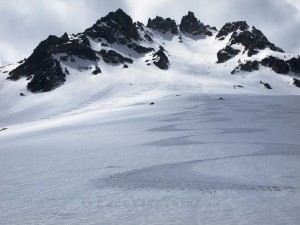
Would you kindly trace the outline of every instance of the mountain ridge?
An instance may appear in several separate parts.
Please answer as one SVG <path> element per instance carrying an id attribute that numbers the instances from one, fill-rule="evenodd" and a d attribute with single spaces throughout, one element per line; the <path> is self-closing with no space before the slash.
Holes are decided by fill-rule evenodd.
<path id="1" fill-rule="evenodd" d="M 182 43 L 184 37 L 192 38 L 200 44 L 201 39 L 212 38 L 225 44 L 224 48 L 220 49 L 216 55 L 217 59 L 216 64 L 226 64 L 227 61 L 235 59 L 239 55 L 247 55 L 247 59 L 242 61 L 239 59 L 238 63 L 231 69 L 231 74 L 235 74 L 241 71 L 251 72 L 259 70 L 261 66 L 267 67 L 278 74 L 287 74 L 291 73 L 295 76 L 300 75 L 300 58 L 295 56 L 287 56 L 282 49 L 271 43 L 263 33 L 253 26 L 251 29 L 245 21 L 226 23 L 219 31 L 214 27 L 204 24 L 195 17 L 194 13 L 189 11 L 187 15 L 183 16 L 180 24 L 178 26 L 175 21 L 170 18 L 165 19 L 158 16 L 152 20 L 150 17 L 146 26 L 140 22 L 134 22 L 121 8 L 116 11 L 108 13 L 109 14 L 96 21 L 96 23 L 81 33 L 70 35 L 65 33 L 60 37 L 51 35 L 45 40 L 40 43 L 29 57 L 25 59 L 14 69 L 9 72 L 8 80 L 15 81 L 25 77 L 28 81 L 27 86 L 27 90 L 34 93 L 45 92 L 51 91 L 64 84 L 69 73 L 68 66 L 73 66 L 79 68 L 89 68 L 93 74 L 98 74 L 102 67 L 98 68 L 100 60 L 110 65 L 123 65 L 123 68 L 128 68 L 128 64 L 134 64 L 136 60 L 147 57 L 145 66 L 149 66 L 152 62 L 158 69 L 167 70 L 173 62 L 168 56 L 168 50 L 163 46 L 165 41 L 169 41 L 177 37 L 179 43 Z M 261 52 L 267 49 L 271 51 L 261 59 L 254 58 Z M 81 65 L 77 65 L 75 57 L 86 61 Z M 163 37 L 161 43 L 154 39 L 156 34 Z M 97 48 L 93 47 L 93 42 L 97 43 Z M 84 64 L 89 64 L 89 67 L 85 67 Z"/>

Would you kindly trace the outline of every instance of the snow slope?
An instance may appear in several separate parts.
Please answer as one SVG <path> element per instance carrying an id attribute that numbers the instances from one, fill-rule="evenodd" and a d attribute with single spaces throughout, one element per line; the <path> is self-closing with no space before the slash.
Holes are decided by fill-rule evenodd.
<path id="1" fill-rule="evenodd" d="M 218 41 L 213 37 L 194 39 L 183 35 L 183 43 L 178 42 L 178 38 L 156 33 L 155 46 L 163 45 L 168 51 L 171 64 L 168 71 L 160 70 L 153 65 L 147 66 L 145 62 L 150 56 L 139 58 L 127 69 L 98 62 L 103 73 L 94 77 L 89 70 L 80 72 L 72 67 L 68 67 L 70 73 L 65 84 L 51 92 L 35 94 L 26 91 L 26 79 L 15 82 L 6 80 L 7 74 L 14 66 L 1 68 L 0 79 L 0 128 L 9 128 L 0 132 L 0 224 L 193 224 L 298 224 L 300 207 L 300 142 L 299 137 L 300 89 L 293 86 L 291 76 L 278 75 L 265 68 L 253 73 L 230 74 L 241 55 L 223 64 L 216 64 L 216 52 L 225 46 L 228 40 Z M 268 82 L 274 89 L 270 90 L 263 87 L 258 81 Z M 261 57 L 268 54 L 267 50 L 255 57 Z M 240 84 L 244 88 L 233 88 Z M 19 96 L 22 91 L 26 96 Z"/>

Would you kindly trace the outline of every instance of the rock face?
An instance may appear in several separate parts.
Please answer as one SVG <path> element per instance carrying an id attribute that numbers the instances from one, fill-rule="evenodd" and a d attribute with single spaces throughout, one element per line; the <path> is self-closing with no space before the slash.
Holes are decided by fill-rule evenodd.
<path id="1" fill-rule="evenodd" d="M 98 59 L 95 52 L 91 49 L 91 46 L 89 40 L 86 36 L 87 35 L 81 34 L 75 35 L 75 38 L 71 39 L 70 40 L 68 36 L 66 32 L 62 37 L 58 38 L 60 39 L 59 43 L 49 46 L 49 49 L 52 54 L 64 53 L 68 56 L 76 56 L 82 59 L 85 59 L 95 61 Z"/>
<path id="2" fill-rule="evenodd" d="M 280 52 L 284 51 L 280 48 L 276 47 L 273 43 L 269 42 L 268 40 L 262 32 L 254 27 L 253 26 L 251 31 L 246 30 L 242 32 L 235 31 L 232 35 L 230 39 L 230 43 L 231 45 L 236 44 L 241 44 L 246 47 L 245 48 L 244 52 L 248 51 L 248 56 L 250 57 L 258 53 L 258 50 L 263 50 L 261 49 L 269 48 L 274 51 Z"/>
<path id="3" fill-rule="evenodd" d="M 225 62 L 234 57 L 238 54 L 239 54 L 240 50 L 232 48 L 233 47 L 227 46 L 225 48 L 219 51 L 218 50 L 217 56 L 218 60 L 217 63 L 221 63 Z"/>
<path id="4" fill-rule="evenodd" d="M 49 36 L 46 40 L 41 42 L 28 59 L 22 64 L 15 69 L 10 72 L 8 79 L 15 81 L 23 77 L 27 77 L 30 81 L 27 85 L 27 90 L 34 92 L 45 92 L 50 91 L 65 82 L 66 75 L 63 73 L 62 68 L 59 62 L 52 56 L 51 51 L 51 47 L 58 44 L 61 44 L 64 40 L 59 38 L 55 36 Z"/>
<path id="5" fill-rule="evenodd" d="M 69 73 L 67 68 L 63 68 L 55 55 L 60 54 L 60 59 L 63 63 L 67 61 L 74 63 L 76 62 L 76 57 L 86 60 L 89 60 L 95 63 L 99 58 L 97 54 L 101 55 L 104 61 L 104 62 L 113 64 L 128 63 L 133 63 L 133 60 L 118 53 L 112 50 L 108 50 L 103 49 L 99 52 L 97 52 L 91 48 L 89 37 L 100 41 L 105 38 L 106 42 L 102 42 L 101 46 L 105 48 L 110 46 L 108 44 L 116 43 L 122 45 L 124 45 L 140 54 L 145 54 L 155 50 L 152 48 L 141 45 L 139 31 L 144 29 L 142 23 L 133 23 L 132 18 L 120 9 L 115 12 L 111 12 L 106 16 L 97 21 L 97 23 L 83 33 L 70 36 L 65 32 L 60 38 L 52 35 L 40 43 L 29 58 L 24 60 L 18 67 L 9 73 L 8 79 L 16 81 L 22 77 L 26 77 L 29 81 L 27 87 L 28 90 L 34 92 L 46 92 L 54 89 L 65 82 L 66 77 Z M 164 21 L 171 26 L 170 28 L 173 33 L 174 31 L 174 21 L 167 19 Z M 149 42 L 153 41 L 149 35 L 145 33 L 145 36 L 148 35 Z M 93 73 L 100 73 L 101 70 L 96 69 Z"/>
<path id="6" fill-rule="evenodd" d="M 82 59 L 85 59 L 95 61 L 98 59 L 95 52 L 91 48 L 84 45 L 80 43 L 74 42 L 70 42 L 72 43 L 65 43 L 60 45 L 54 46 L 53 45 L 52 52 L 53 54 L 64 53 L 65 53 L 69 56 L 76 56 Z"/>
<path id="7" fill-rule="evenodd" d="M 99 20 L 90 28 L 86 29 L 84 33 L 85 34 L 95 39 L 102 38 L 106 39 L 108 43 L 116 43 L 124 45 L 129 43 L 131 38 L 136 41 L 139 39 L 139 36 L 136 24 L 132 21 L 131 17 L 126 14 L 123 10 L 119 9 L 115 12 L 110 12 L 107 16 L 103 17 Z"/>
<path id="8" fill-rule="evenodd" d="M 270 89 L 274 89 L 267 83 L 265 83 L 263 84 L 265 88 Z"/>
<path id="9" fill-rule="evenodd" d="M 153 63 L 159 68 L 163 70 L 167 70 L 169 68 L 168 63 L 169 65 L 169 60 L 167 56 L 165 55 L 163 47 L 160 46 L 160 49 L 156 52 L 153 54 L 153 61 L 154 61 Z"/>
<path id="10" fill-rule="evenodd" d="M 27 89 L 32 92 L 46 92 L 50 91 L 54 89 L 60 85 L 65 82 L 65 75 L 63 72 L 59 62 L 57 60 L 49 59 L 44 59 L 40 65 L 42 69 L 35 73 L 33 77 L 27 86 Z"/>
<path id="11" fill-rule="evenodd" d="M 256 61 L 248 61 L 244 64 L 240 64 L 240 67 L 242 71 L 253 72 L 251 71 L 259 70 L 259 62 L 255 60 Z"/>
<path id="12" fill-rule="evenodd" d="M 269 56 L 261 60 L 261 62 L 256 61 L 248 61 L 244 64 L 239 64 L 239 66 L 234 69 L 231 73 L 234 74 L 240 71 L 244 71 L 251 72 L 257 70 L 259 70 L 259 66 L 260 64 L 266 67 L 270 68 L 275 72 L 279 74 L 287 74 L 290 72 L 292 72 L 299 76 L 300 72 L 300 58 L 292 58 L 286 61 L 275 57 L 273 56 Z"/>
<path id="13" fill-rule="evenodd" d="M 183 17 L 180 24 L 180 31 L 183 31 L 181 32 L 193 35 L 203 35 L 212 36 L 212 34 L 211 30 L 216 30 L 216 28 L 212 28 L 209 26 L 208 25 L 206 26 L 202 23 L 195 17 L 194 13 L 189 11 L 188 14 L 189 15 L 183 16 Z"/>
<path id="14" fill-rule="evenodd" d="M 279 74 L 287 74 L 290 72 L 292 72 L 299 76 L 300 72 L 300 58 L 294 58 L 294 57 L 290 59 L 285 61 L 285 60 L 280 59 L 273 56 L 269 56 L 265 58 L 261 61 L 261 65 L 272 68 L 273 71 Z"/>
<path id="15" fill-rule="evenodd" d="M 282 48 L 277 47 L 272 43 L 268 41 L 268 40 L 262 32 L 254 27 L 250 31 L 248 24 L 244 21 L 237 21 L 239 22 L 227 23 L 224 25 L 216 36 L 216 38 L 220 40 L 224 40 L 230 33 L 231 35 L 230 39 L 226 46 L 232 46 L 236 44 L 245 46 L 244 47 L 243 55 L 245 52 L 250 57 L 256 54 L 261 50 L 266 48 L 270 48 L 271 50 L 279 52 L 283 52 Z M 219 56 L 225 59 L 230 57 L 223 56 L 221 53 L 226 52 L 226 49 L 222 49 Z M 224 62 L 228 60 L 218 60 L 218 62 Z M 235 57 L 232 54 L 230 55 Z"/>
<path id="16" fill-rule="evenodd" d="M 16 81 L 22 77 L 26 77 L 30 80 L 27 86 L 27 89 L 32 92 L 45 92 L 50 91 L 54 89 L 60 85 L 65 82 L 67 72 L 64 73 L 60 63 L 55 59 L 53 55 L 60 53 L 67 55 L 61 58 L 63 61 L 67 61 L 70 57 L 72 61 L 74 60 L 73 56 L 76 56 L 80 58 L 95 61 L 98 59 L 95 52 L 90 48 L 90 43 L 87 37 L 82 34 L 78 34 L 75 39 L 70 40 L 66 32 L 61 38 L 51 35 L 45 40 L 40 43 L 29 58 L 25 60 L 25 62 L 9 73 L 8 79 Z"/>
<path id="17" fill-rule="evenodd" d="M 164 19 L 164 18 L 158 16 L 152 20 L 149 18 L 148 20 L 147 27 L 153 29 L 153 30 L 157 30 L 163 33 L 166 33 L 170 31 L 171 33 L 175 35 L 178 34 L 178 29 L 175 20 L 173 20 L 169 18 Z"/>
<path id="18" fill-rule="evenodd" d="M 127 62 L 128 63 L 133 63 L 133 60 L 129 58 L 125 57 L 118 53 L 112 50 L 107 51 L 103 49 L 98 53 L 103 57 L 104 62 L 114 64 L 118 64 Z"/>
<path id="19" fill-rule="evenodd" d="M 150 32 L 146 30 L 145 29 L 144 24 L 140 22 L 137 22 L 136 24 L 138 28 L 138 33 L 139 31 L 141 38 L 140 36 L 140 40 L 149 41 L 147 42 L 153 43 L 153 40 L 151 36 L 152 36 L 154 35 Z"/>
<path id="20" fill-rule="evenodd" d="M 126 46 L 129 48 L 131 48 L 138 53 L 143 54 L 150 53 L 148 52 L 154 51 L 154 49 L 149 47 L 145 47 L 141 45 L 137 45 L 136 43 L 131 43 Z"/>
<path id="21" fill-rule="evenodd" d="M 234 69 L 231 73 L 232 74 L 234 74 L 240 71 L 252 72 L 255 71 L 259 70 L 259 62 L 255 60 L 256 61 L 247 61 L 247 62 L 243 64 L 239 64 L 239 66 Z"/>
<path id="22" fill-rule="evenodd" d="M 290 60 L 286 61 L 290 66 L 291 71 L 297 74 L 300 74 L 300 59 L 299 57 L 297 58 L 291 58 Z"/>
<path id="23" fill-rule="evenodd" d="M 134 23 L 131 17 L 119 8 L 116 12 L 110 12 L 107 16 L 103 17 L 99 20 L 91 27 L 85 30 L 84 34 L 96 40 L 104 39 L 111 44 L 116 43 L 120 45 L 124 45 L 132 49 L 138 53 L 143 54 L 151 52 L 154 49 L 145 47 L 137 43 L 137 41 L 142 40 L 138 31 L 139 29 L 143 30 L 143 25 L 140 23 Z M 151 42 L 152 38 L 147 34 L 144 35 L 145 39 Z"/>
<path id="24" fill-rule="evenodd" d="M 261 61 L 261 65 L 272 68 L 272 70 L 279 74 L 288 74 L 290 72 L 290 68 L 288 64 L 285 61 L 272 56 L 270 56 L 265 58 Z"/>
<path id="25" fill-rule="evenodd" d="M 239 22 L 227 23 L 220 29 L 220 30 L 216 36 L 218 39 L 222 40 L 231 33 L 238 30 L 244 31 L 248 29 L 249 28 L 248 24 L 244 21 L 237 21 Z"/>

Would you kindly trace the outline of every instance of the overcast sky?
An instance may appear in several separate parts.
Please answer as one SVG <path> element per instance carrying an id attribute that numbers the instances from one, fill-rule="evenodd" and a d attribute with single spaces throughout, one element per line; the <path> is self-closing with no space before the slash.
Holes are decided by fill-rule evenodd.
<path id="1" fill-rule="evenodd" d="M 263 31 L 270 41 L 282 48 L 287 52 L 296 53 L 300 53 L 300 0 L 0 0 L 0 65 L 12 63 L 29 56 L 40 41 L 44 40 L 48 35 L 53 34 L 60 36 L 65 32 L 72 33 L 76 33 L 81 32 L 92 25 L 98 19 L 104 16 L 109 12 L 121 8 L 132 17 L 134 21 L 140 21 L 146 24 L 148 17 L 159 15 L 165 17 L 170 17 L 174 19 L 179 23 L 183 15 L 187 14 L 188 11 L 193 11 L 198 19 L 205 23 L 220 29 L 225 23 L 240 20 L 246 20 L 250 26 L 255 26 Z"/>

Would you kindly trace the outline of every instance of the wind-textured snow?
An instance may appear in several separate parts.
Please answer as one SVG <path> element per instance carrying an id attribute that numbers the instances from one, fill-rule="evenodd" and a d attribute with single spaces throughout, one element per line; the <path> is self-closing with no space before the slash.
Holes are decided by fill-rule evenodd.
<path id="1" fill-rule="evenodd" d="M 161 71 L 153 65 L 147 66 L 145 62 L 151 55 L 136 59 L 128 69 L 99 62 L 102 73 L 96 76 L 92 75 L 90 70 L 81 72 L 73 67 L 68 67 L 70 73 L 65 84 L 51 92 L 34 94 L 26 91 L 26 79 L 15 82 L 6 80 L 7 73 L 0 73 L 0 131 L 0 145 L 0 224 L 168 224 L 173 225 L 192 224 L 268 224 L 299 224 L 300 218 L 300 141 L 299 137 L 300 89 L 292 85 L 292 77 L 278 75 L 263 67 L 258 72 L 230 74 L 239 59 L 244 59 L 242 54 L 223 64 L 216 64 L 216 54 L 228 41 L 217 41 L 214 37 L 193 39 L 183 34 L 183 43 L 179 43 L 176 36 L 172 39 L 170 35 L 161 37 L 157 32 L 155 40 L 159 44 L 163 43 L 171 62 L 169 71 Z M 268 91 L 259 81 L 267 82 L 274 88 Z M 256 56 L 261 58 L 268 54 L 267 49 Z M 2 72 L 11 70 L 14 66 L 1 68 Z M 241 84 L 244 88 L 232 88 Z M 22 91 L 26 96 L 18 96 Z M 118 49 L 124 53 L 125 49 Z"/>

